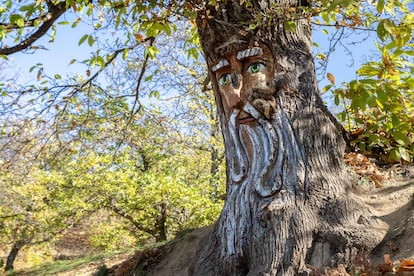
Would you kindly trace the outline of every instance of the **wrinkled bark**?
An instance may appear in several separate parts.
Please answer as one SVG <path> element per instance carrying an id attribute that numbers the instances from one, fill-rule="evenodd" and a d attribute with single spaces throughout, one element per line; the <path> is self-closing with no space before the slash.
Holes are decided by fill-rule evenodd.
<path id="1" fill-rule="evenodd" d="M 225 205 L 212 233 L 202 241 L 189 271 L 190 275 L 306 275 L 309 271 L 307 265 L 321 267 L 342 264 L 349 267 L 355 254 L 363 247 L 369 250 L 379 243 L 386 229 L 350 191 L 350 182 L 344 169 L 343 156 L 345 145 L 343 130 L 324 105 L 318 91 L 311 47 L 311 23 L 302 6 L 308 5 L 307 1 L 289 0 L 259 1 L 220 1 L 216 7 L 197 3 L 198 12 L 197 25 L 214 90 L 224 138 L 227 164 L 227 195 Z M 269 48 L 275 62 L 273 82 L 274 113 L 269 120 L 258 114 L 258 127 L 254 129 L 249 126 L 231 127 L 232 117 L 226 114 L 216 76 L 212 69 L 225 54 L 263 44 Z M 293 17 L 294 11 L 298 16 L 294 31 L 285 30 L 286 20 Z M 239 148 L 243 148 L 256 159 L 255 163 L 247 160 Z M 237 137 L 250 137 L 243 142 Z M 267 172 L 258 167 L 262 163 Z M 246 3 L 254 5 L 246 8 Z"/>

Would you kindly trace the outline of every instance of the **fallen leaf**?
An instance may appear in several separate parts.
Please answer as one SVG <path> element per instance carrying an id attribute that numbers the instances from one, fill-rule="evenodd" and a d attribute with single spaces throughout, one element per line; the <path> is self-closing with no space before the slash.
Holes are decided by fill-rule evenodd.
<path id="1" fill-rule="evenodd" d="M 414 271 L 414 260 L 409 260 L 403 259 L 405 260 L 401 260 L 401 262 L 400 266 L 398 270 L 398 272 L 409 271 Z"/>

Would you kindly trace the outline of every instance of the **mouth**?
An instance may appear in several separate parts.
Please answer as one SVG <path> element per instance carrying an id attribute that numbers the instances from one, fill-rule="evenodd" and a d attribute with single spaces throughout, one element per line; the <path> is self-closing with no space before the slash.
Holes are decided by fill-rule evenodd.
<path id="1" fill-rule="evenodd" d="M 238 119 L 238 123 L 241 124 L 245 124 L 250 123 L 256 121 L 256 119 L 249 114 L 244 112 L 241 112 Z"/>

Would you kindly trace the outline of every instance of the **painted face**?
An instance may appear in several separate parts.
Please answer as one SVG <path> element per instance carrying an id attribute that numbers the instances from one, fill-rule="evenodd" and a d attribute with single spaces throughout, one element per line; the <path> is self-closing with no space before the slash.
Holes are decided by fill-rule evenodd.
<path id="1" fill-rule="evenodd" d="M 243 124 L 254 122 L 255 120 L 252 115 L 243 110 L 247 102 L 254 106 L 265 118 L 269 119 L 275 110 L 276 106 L 273 94 L 275 91 L 272 84 L 274 67 L 273 58 L 270 52 L 267 48 L 255 47 L 239 51 L 228 55 L 219 61 L 212 67 L 212 71 L 215 73 L 222 99 L 224 109 L 227 119 L 236 108 L 240 111 L 238 118 L 238 123 Z"/>

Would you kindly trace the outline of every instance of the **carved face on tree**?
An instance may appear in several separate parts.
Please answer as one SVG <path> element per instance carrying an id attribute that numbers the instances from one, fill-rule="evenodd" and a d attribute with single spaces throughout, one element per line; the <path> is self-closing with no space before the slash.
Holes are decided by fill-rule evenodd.
<path id="1" fill-rule="evenodd" d="M 274 63 L 272 55 L 267 47 L 264 46 L 260 47 L 252 47 L 228 53 L 213 66 L 212 70 L 215 74 L 221 95 L 223 107 L 227 118 L 229 118 L 231 114 L 235 109 L 239 111 L 237 122 L 240 124 L 247 124 L 257 120 L 253 114 L 249 114 L 244 108 L 247 102 L 253 105 L 266 119 L 270 119 L 276 108 L 275 98 L 273 96 L 275 89 L 273 84 L 274 70 Z"/>
<path id="2" fill-rule="evenodd" d="M 249 47 L 241 39 L 224 44 L 219 58 L 211 65 L 211 70 L 215 75 L 220 96 L 224 114 L 227 119 L 224 123 L 223 132 L 226 146 L 227 166 L 231 184 L 252 187 L 262 197 L 276 196 L 283 190 L 288 190 L 296 194 L 303 192 L 305 184 L 305 175 L 303 154 L 297 142 L 290 123 L 279 102 L 276 88 L 274 84 L 275 72 L 275 62 L 270 50 L 266 46 L 257 44 Z"/>

